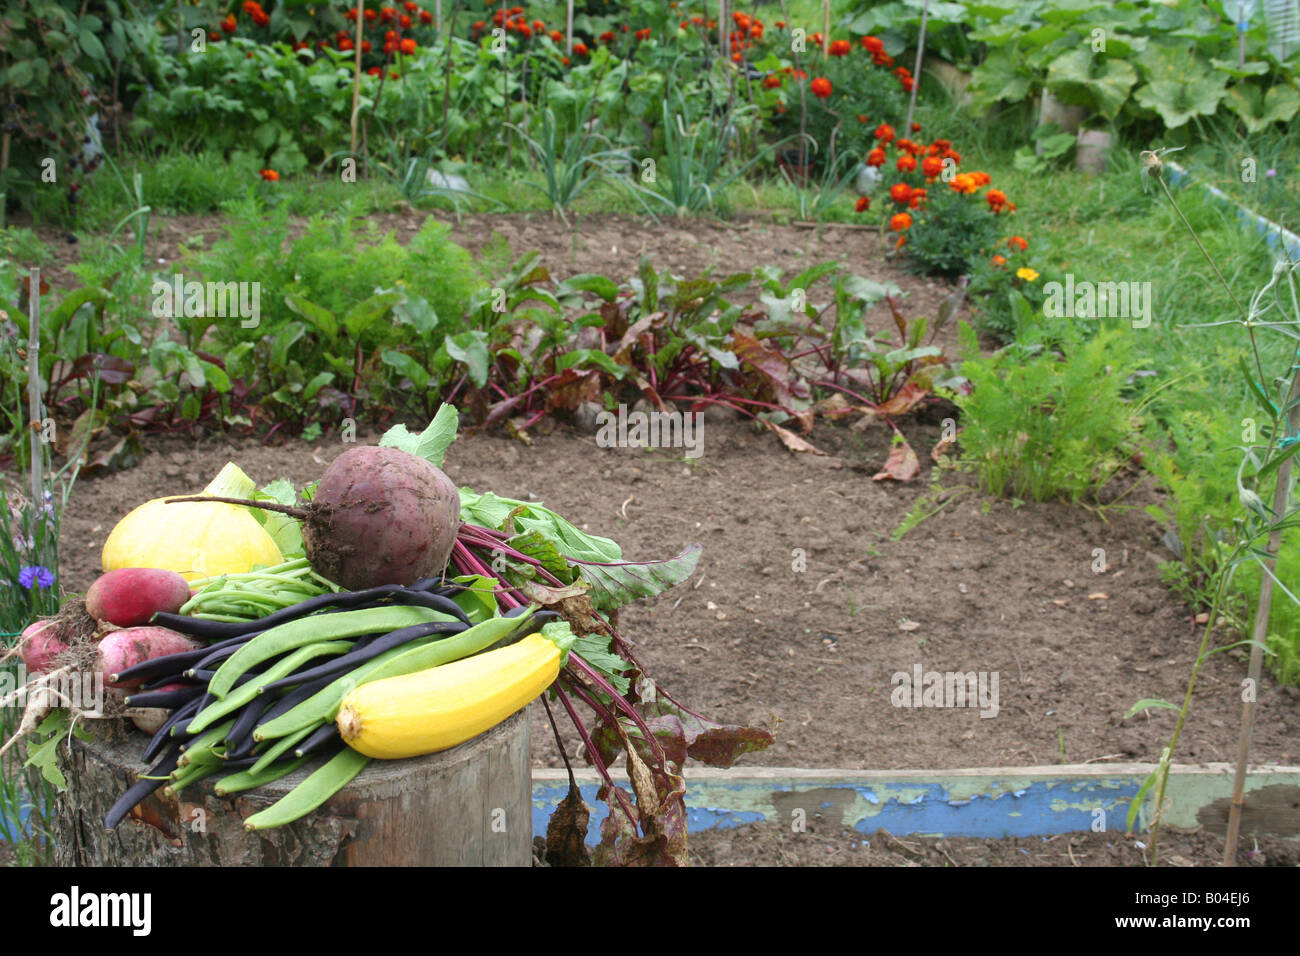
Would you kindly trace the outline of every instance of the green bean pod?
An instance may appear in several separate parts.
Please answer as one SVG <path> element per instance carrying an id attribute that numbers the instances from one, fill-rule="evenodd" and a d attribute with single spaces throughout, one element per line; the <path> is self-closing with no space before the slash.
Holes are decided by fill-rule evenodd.
<path id="1" fill-rule="evenodd" d="M 318 728 L 324 722 L 323 720 L 282 737 L 268 748 L 249 769 L 250 773 L 256 774 L 262 772 L 284 753 L 302 741 Z"/>
<path id="2" fill-rule="evenodd" d="M 220 762 L 222 757 L 214 752 L 213 747 L 220 743 L 235 722 L 233 717 L 197 737 L 185 745 L 177 764 L 180 769 L 199 762 Z"/>
<path id="3" fill-rule="evenodd" d="M 217 796 L 225 796 L 268 784 L 287 775 L 313 759 L 314 755 L 310 754 L 301 757 L 279 762 L 271 762 L 259 772 L 255 773 L 253 767 L 228 775 L 216 783 L 214 788 Z"/>
<path id="4" fill-rule="evenodd" d="M 393 606 L 368 608 L 300 618 L 269 629 L 246 643 L 221 665 L 210 681 L 208 690 L 214 697 L 223 698 L 230 692 L 239 677 L 257 664 L 311 643 L 357 637 L 368 634 L 382 634 L 417 624 L 455 620 L 451 616 L 422 606 Z"/>
<path id="5" fill-rule="evenodd" d="M 187 727 L 187 733 L 194 734 L 200 732 L 217 720 L 237 710 L 256 698 L 263 686 L 287 676 L 312 658 L 328 654 L 342 654 L 350 650 L 354 642 L 345 640 L 317 642 L 300 647 L 253 680 L 248 681 L 223 698 L 215 701 L 199 712 Z"/>
<path id="6" fill-rule="evenodd" d="M 345 786 L 370 762 L 371 758 L 345 747 L 273 805 L 247 818 L 244 822 L 246 830 L 253 831 L 278 827 L 292 822 L 313 811 Z"/>

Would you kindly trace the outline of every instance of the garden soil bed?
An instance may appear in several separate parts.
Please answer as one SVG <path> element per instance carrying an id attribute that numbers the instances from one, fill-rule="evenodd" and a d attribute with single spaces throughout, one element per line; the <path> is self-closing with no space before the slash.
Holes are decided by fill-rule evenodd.
<path id="1" fill-rule="evenodd" d="M 674 695 L 709 717 L 770 728 L 778 740 L 770 750 L 742 757 L 745 764 L 813 768 L 956 768 L 1156 759 L 1174 724 L 1173 711 L 1154 709 L 1126 721 L 1131 704 L 1149 696 L 1181 701 L 1200 635 L 1193 613 L 1161 583 L 1160 564 L 1171 557 L 1141 506 L 1158 499 L 1145 481 L 1105 513 L 1065 504 L 994 501 L 969 488 L 896 542 L 889 537 L 934 481 L 952 490 L 971 479 L 934 469 L 929 457 L 946 411 L 934 406 L 900 423 L 922 461 L 922 474 L 910 484 L 872 480 L 889 451 L 890 431 L 881 424 L 861 429 L 819 421 L 811 438 L 827 456 L 792 455 L 770 434 L 741 421 L 709 419 L 701 458 L 686 461 L 678 450 L 599 449 L 592 435 L 564 425 L 535 431 L 530 446 L 501 435 L 465 434 L 449 451 L 446 470 L 458 484 L 520 498 L 536 497 L 591 531 L 617 538 L 629 559 L 666 558 L 697 540 L 705 546 L 699 569 L 688 583 L 621 611 L 620 630 L 636 645 L 649 673 Z M 588 217 L 577 236 L 544 216 L 466 217 L 453 234 L 473 249 L 499 231 L 517 253 L 540 247 L 555 278 L 592 270 L 626 278 L 643 251 L 678 275 L 713 267 L 723 273 L 774 263 L 788 272 L 840 256 L 858 274 L 896 281 L 909 292 L 908 315 L 933 314 L 949 287 L 911 277 L 881 259 L 878 236 L 856 230 L 811 230 L 760 223 L 654 228 L 632 218 Z M 67 589 L 84 590 L 98 573 L 100 548 L 113 524 L 132 507 L 159 494 L 199 489 L 230 459 L 260 482 L 283 476 L 305 484 L 347 447 L 332 438 L 267 446 L 255 439 L 217 436 L 203 441 L 148 437 L 143 464 L 123 473 L 81 481 L 64 518 L 61 563 Z M 951 865 L 938 849 L 912 855 L 874 838 L 866 855 L 838 826 L 796 836 L 749 826 L 698 837 L 691 846 L 697 862 L 918 862 Z M 1177 756 L 1180 762 L 1230 761 L 1235 757 L 1244 653 L 1215 654 L 1205 665 Z M 987 671 L 999 674 L 999 713 L 984 720 L 975 709 L 895 708 L 890 677 L 920 664 L 925 671 Z M 1264 677 L 1253 752 L 1257 763 L 1294 764 L 1300 757 L 1300 692 Z M 1063 842 L 974 840 L 962 863 L 1044 862 L 1070 865 Z M 218 231 L 219 220 L 190 217 L 161 223 L 159 256 L 172 262 L 177 243 Z M 1070 837 L 1080 862 L 1139 863 L 1138 850 L 1112 850 L 1101 834 Z M 533 706 L 533 764 L 562 765 L 543 712 Z M 381 216 L 383 227 L 414 232 L 424 216 Z M 1105 549 L 1106 573 L 1092 571 L 1097 548 Z M 1205 862 L 1214 854 L 1190 848 L 1180 856 Z M 576 753 L 576 735 L 562 724 L 566 748 Z"/>

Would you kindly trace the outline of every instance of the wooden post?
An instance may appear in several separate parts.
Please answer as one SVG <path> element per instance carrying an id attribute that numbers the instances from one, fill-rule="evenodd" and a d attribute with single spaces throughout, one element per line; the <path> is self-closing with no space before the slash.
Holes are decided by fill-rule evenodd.
<path id="1" fill-rule="evenodd" d="M 916 99 L 919 88 L 920 74 L 925 42 L 928 14 L 929 0 L 925 0 L 923 8 L 918 40 L 918 45 L 913 72 L 913 86 L 911 91 L 907 116 L 903 134 L 905 136 L 910 137 Z"/>
<path id="2" fill-rule="evenodd" d="M 822 47 L 824 56 L 829 54 L 830 34 L 830 24 L 831 0 L 823 0 L 823 42 Z"/>
<path id="3" fill-rule="evenodd" d="M 1252 636 L 1252 645 L 1248 668 L 1248 679 L 1254 692 L 1243 701 L 1241 731 L 1225 840 L 1224 866 L 1236 866 L 1236 848 L 1244 799 L 1244 787 L 1254 721 L 1255 699 L 1258 695 L 1262 666 L 1263 645 L 1266 640 L 1274 582 L 1273 576 L 1276 566 L 1281 534 L 1275 530 L 1270 534 L 1267 545 L 1268 556 L 1264 563 L 1266 573 L 1262 577 Z M 1283 461 L 1277 469 L 1275 492 L 1273 498 L 1273 513 L 1280 516 L 1287 511 L 1294 456 Z M 1291 435 L 1300 429 L 1300 367 L 1296 368 L 1287 403 L 1292 406 L 1286 419 Z M 1300 363 L 1300 350 L 1295 360 Z"/>
<path id="4" fill-rule="evenodd" d="M 354 84 L 350 125 L 350 150 L 355 160 L 358 133 L 359 93 L 361 70 L 365 0 L 358 0 L 354 46 L 355 53 L 354 72 Z"/>
<path id="5" fill-rule="evenodd" d="M 178 60 L 184 56 L 184 41 L 185 33 L 184 29 L 182 0 L 177 0 L 178 47 L 177 55 Z"/>
<path id="6" fill-rule="evenodd" d="M 43 487 L 42 410 L 39 360 L 40 344 L 40 267 L 32 267 L 28 278 L 29 286 L 28 304 L 29 330 L 27 354 L 29 411 L 31 435 L 30 443 L 31 455 L 30 469 L 33 507 L 38 509 L 44 504 Z"/>
<path id="7" fill-rule="evenodd" d="M 719 48 L 720 54 L 726 61 L 730 62 L 730 30 L 726 22 L 729 15 L 729 0 L 719 0 L 717 25 Z"/>
<path id="8" fill-rule="evenodd" d="M 435 33 L 441 37 L 442 33 L 442 0 L 434 0 Z"/>
<path id="9" fill-rule="evenodd" d="M 571 56 L 573 51 L 574 0 L 567 0 L 566 21 L 566 55 Z"/>

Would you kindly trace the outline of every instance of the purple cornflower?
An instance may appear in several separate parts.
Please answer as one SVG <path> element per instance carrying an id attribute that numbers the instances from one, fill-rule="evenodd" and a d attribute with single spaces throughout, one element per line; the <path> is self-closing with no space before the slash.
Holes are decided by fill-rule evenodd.
<path id="1" fill-rule="evenodd" d="M 54 575 L 50 570 L 42 566 L 25 566 L 20 569 L 18 577 L 19 584 L 26 589 L 31 590 L 35 584 L 40 588 L 50 587 L 54 582 Z"/>

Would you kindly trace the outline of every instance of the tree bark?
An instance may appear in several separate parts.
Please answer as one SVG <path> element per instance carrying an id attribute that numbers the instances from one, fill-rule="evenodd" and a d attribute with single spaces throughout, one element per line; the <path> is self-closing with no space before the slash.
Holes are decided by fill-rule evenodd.
<path id="1" fill-rule="evenodd" d="M 71 866 L 347 866 L 530 865 L 532 852 L 531 781 L 527 711 L 523 710 L 477 738 L 451 750 L 414 759 L 372 762 L 344 789 L 311 814 L 288 826 L 254 833 L 244 830 L 243 819 L 273 803 L 320 765 L 317 761 L 270 785 L 222 798 L 213 793 L 214 776 L 188 787 L 177 797 L 163 798 L 161 788 L 143 802 L 112 832 L 102 826 L 109 808 L 147 766 L 139 760 L 146 738 L 135 732 L 117 741 L 101 726 L 89 744 L 73 738 L 65 772 L 69 787 L 56 801 L 53 823 L 56 865 Z"/>

